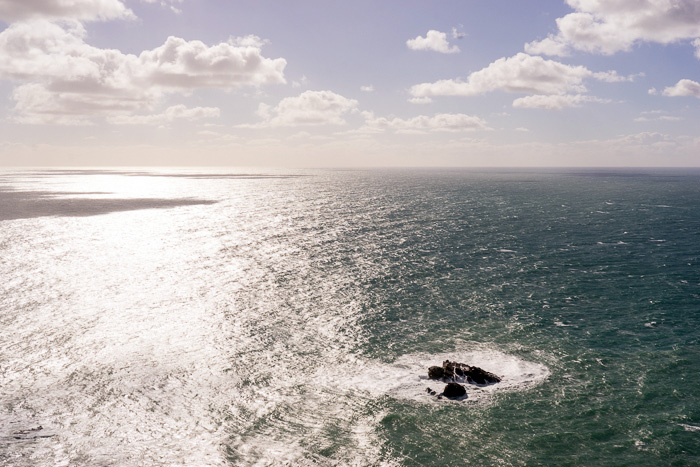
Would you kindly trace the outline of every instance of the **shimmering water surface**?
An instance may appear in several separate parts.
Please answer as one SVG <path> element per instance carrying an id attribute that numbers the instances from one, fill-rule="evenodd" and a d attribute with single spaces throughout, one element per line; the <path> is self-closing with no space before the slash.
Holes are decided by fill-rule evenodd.
<path id="1" fill-rule="evenodd" d="M 320 466 L 583 465 L 691 465 L 700 463 L 700 172 L 676 170 L 478 171 L 454 170 L 336 171 L 186 170 L 14 170 L 0 173 L 0 464 L 10 466 L 120 466 L 261 465 Z M 426 379 L 426 368 L 446 359 L 474 364 L 503 377 L 503 383 L 482 388 L 469 386 L 466 401 L 437 400 L 424 391 L 442 387 Z"/>

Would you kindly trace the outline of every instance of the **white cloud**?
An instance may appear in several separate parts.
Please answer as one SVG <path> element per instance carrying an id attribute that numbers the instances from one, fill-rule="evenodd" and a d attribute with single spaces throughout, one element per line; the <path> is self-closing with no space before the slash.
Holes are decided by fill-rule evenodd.
<path id="1" fill-rule="evenodd" d="M 433 102 L 433 99 L 427 96 L 422 96 L 424 97 L 413 97 L 408 100 L 410 103 L 417 104 L 428 104 Z"/>
<path id="2" fill-rule="evenodd" d="M 684 40 L 700 38 L 700 3 L 696 0 L 567 0 L 567 3 L 576 11 L 556 20 L 559 33 L 550 35 L 542 41 L 535 41 L 524 45 L 527 53 L 565 56 L 572 49 L 608 55 L 621 51 L 628 51 L 637 42 L 652 42 L 667 44 Z"/>
<path id="3" fill-rule="evenodd" d="M 611 83 L 620 82 L 632 82 L 638 77 L 642 77 L 646 75 L 643 73 L 639 73 L 626 76 L 621 76 L 615 71 L 609 71 L 605 72 L 599 72 L 593 73 L 593 77 L 598 80 Z"/>
<path id="4" fill-rule="evenodd" d="M 700 83 L 687 79 L 681 79 L 676 85 L 669 87 L 665 88 L 663 92 L 664 96 L 676 97 L 683 96 L 692 96 L 700 98 Z"/>
<path id="5" fill-rule="evenodd" d="M 456 46 L 451 46 L 447 40 L 447 34 L 436 30 L 429 30 L 426 35 L 426 37 L 417 36 L 416 38 L 407 40 L 406 44 L 410 50 L 430 50 L 442 53 L 450 54 L 451 53 L 457 53 L 461 50 Z"/>
<path id="6" fill-rule="evenodd" d="M 147 3 L 159 3 L 162 7 L 166 7 L 175 13 L 179 14 L 183 12 L 173 4 L 177 3 L 178 4 L 182 4 L 184 0 L 141 0 Z"/>
<path id="7" fill-rule="evenodd" d="M 109 122 L 115 124 L 138 125 L 160 125 L 170 123 L 176 120 L 188 120 L 190 121 L 208 118 L 215 118 L 220 116 L 220 109 L 213 107 L 202 107 L 188 108 L 184 105 L 176 105 L 167 108 L 164 112 L 158 114 L 144 115 L 119 115 L 108 118 Z"/>
<path id="8" fill-rule="evenodd" d="M 569 46 L 550 35 L 550 36 L 540 41 L 535 41 L 528 43 L 526 43 L 524 49 L 526 53 L 536 55 L 544 55 L 565 57 L 570 55 Z"/>
<path id="9" fill-rule="evenodd" d="M 443 80 L 432 83 L 424 83 L 413 86 L 410 91 L 414 97 L 445 96 L 473 96 L 496 90 L 502 90 L 507 92 L 537 94 L 561 94 L 569 92 L 585 92 L 584 79 L 592 76 L 593 72 L 582 66 L 572 66 L 530 55 L 520 53 L 512 57 L 498 59 L 485 68 L 469 75 L 466 81 L 458 80 Z"/>
<path id="10" fill-rule="evenodd" d="M 452 28 L 452 33 L 451 35 L 453 39 L 461 39 L 465 37 L 465 33 L 458 31 L 459 30 L 455 27 Z M 462 27 L 461 24 L 460 27 Z"/>
<path id="11" fill-rule="evenodd" d="M 8 22 L 36 19 L 67 19 L 88 21 L 93 20 L 105 20 L 121 18 L 134 18 L 133 13 L 119 0 L 0 0 L 0 20 Z"/>
<path id="12" fill-rule="evenodd" d="M 380 117 L 376 119 L 372 113 L 365 113 L 366 125 L 361 131 L 379 132 L 389 130 L 399 133 L 451 132 L 456 132 L 482 130 L 490 130 L 486 123 L 478 117 L 464 114 L 437 114 L 431 117 L 423 115 L 408 119 L 395 118 L 391 119 Z"/>
<path id="13" fill-rule="evenodd" d="M 452 79 L 415 85 L 409 90 L 415 100 L 429 98 L 433 96 L 474 96 L 497 90 L 514 93 L 532 94 L 532 96 L 516 99 L 513 103 L 513 107 L 524 108 L 559 109 L 576 106 L 584 102 L 610 102 L 596 97 L 581 95 L 588 90 L 583 83 L 585 79 L 595 79 L 607 82 L 632 81 L 638 75 L 622 76 L 613 71 L 601 72 L 593 72 L 582 66 L 572 66 L 523 53 L 507 58 L 500 58 L 481 70 L 471 73 L 466 80 Z"/>
<path id="14" fill-rule="evenodd" d="M 170 36 L 163 45 L 155 49 L 142 52 L 139 57 L 139 64 L 149 72 L 151 83 L 165 87 L 182 88 L 211 87 L 215 88 L 230 89 L 243 85 L 259 85 L 285 83 L 283 73 L 286 63 L 284 59 L 270 59 L 262 57 L 260 53 L 263 42 L 255 36 L 232 39 L 228 42 L 209 47 L 200 41 L 190 41 Z"/>
<path id="15" fill-rule="evenodd" d="M 308 85 L 309 81 L 307 77 L 304 75 L 298 80 L 296 80 L 292 82 L 292 86 L 293 88 L 297 88 Z"/>
<path id="16" fill-rule="evenodd" d="M 260 104 L 257 115 L 265 120 L 261 123 L 250 125 L 240 125 L 246 128 L 255 128 L 289 126 L 318 125 L 328 124 L 333 125 L 342 125 L 346 123 L 342 116 L 348 113 L 357 110 L 358 102 L 330 91 L 306 91 L 298 96 L 285 98 L 274 108 L 266 104 Z"/>
<path id="17" fill-rule="evenodd" d="M 372 92 L 375 90 L 373 85 L 369 85 L 365 86 L 361 86 L 360 89 L 361 91 L 366 92 Z"/>
<path id="18" fill-rule="evenodd" d="M 680 117 L 671 116 L 667 115 L 659 115 L 652 117 L 642 116 L 634 119 L 634 122 L 645 122 L 666 121 L 680 121 L 684 120 Z"/>
<path id="19" fill-rule="evenodd" d="M 195 88 L 206 87 L 225 89 L 285 82 L 283 73 L 287 62 L 283 59 L 268 59 L 261 55 L 262 40 L 254 36 L 234 39 L 212 46 L 200 42 L 171 37 L 160 47 L 142 52 L 139 56 L 123 53 L 117 50 L 96 48 L 84 42 L 85 30 L 78 22 L 63 26 L 42 20 L 14 23 L 0 33 L 0 78 L 15 80 L 23 83 L 14 92 L 16 120 L 26 122 L 75 122 L 106 114 L 151 111 L 163 96 L 170 93 L 187 92 Z"/>
<path id="20" fill-rule="evenodd" d="M 692 45 L 696 48 L 695 53 L 696 58 L 700 59 L 700 38 L 696 39 L 692 42 Z"/>
<path id="21" fill-rule="evenodd" d="M 518 108 L 542 109 L 549 110 L 559 110 L 571 107 L 576 107 L 585 102 L 593 102 L 606 103 L 611 101 L 589 96 L 577 94 L 575 95 L 535 95 L 519 98 L 513 101 L 513 107 Z"/>

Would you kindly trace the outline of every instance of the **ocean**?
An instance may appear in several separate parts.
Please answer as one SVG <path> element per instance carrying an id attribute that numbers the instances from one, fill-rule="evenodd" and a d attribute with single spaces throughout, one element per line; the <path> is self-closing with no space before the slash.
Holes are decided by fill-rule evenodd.
<path id="1" fill-rule="evenodd" d="M 700 465 L 700 169 L 537 169 L 525 170 L 429 169 L 360 170 L 162 169 L 5 169 L 0 178 L 0 466 L 334 466 L 603 465 L 617 466 Z M 467 397 L 457 401 L 429 395 L 426 387 L 441 392 L 444 384 L 427 379 L 427 368 L 448 359 L 480 367 L 503 378 L 489 387 L 466 384 Z"/>

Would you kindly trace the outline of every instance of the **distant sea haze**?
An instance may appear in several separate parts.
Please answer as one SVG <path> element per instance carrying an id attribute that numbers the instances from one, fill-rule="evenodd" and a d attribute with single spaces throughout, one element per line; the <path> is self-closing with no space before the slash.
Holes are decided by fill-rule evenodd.
<path id="1" fill-rule="evenodd" d="M 314 465 L 345 466 L 580 465 L 692 465 L 700 463 L 700 171 L 679 169 L 493 170 L 429 169 L 363 170 L 123 169 L 0 171 L 0 466 L 187 466 Z M 445 383 L 428 379 L 427 368 L 449 360 L 475 365 L 502 378 L 492 385 L 464 384 L 468 395 L 458 400 L 437 397 Z"/>

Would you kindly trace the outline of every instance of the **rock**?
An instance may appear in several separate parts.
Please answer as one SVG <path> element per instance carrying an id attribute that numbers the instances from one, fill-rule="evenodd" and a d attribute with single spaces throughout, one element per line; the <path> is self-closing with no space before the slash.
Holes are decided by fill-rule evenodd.
<path id="1" fill-rule="evenodd" d="M 429 387 L 426 390 L 426 392 L 430 395 L 436 395 L 436 392 Z"/>
<path id="2" fill-rule="evenodd" d="M 459 398 L 466 395 L 466 389 L 461 385 L 457 383 L 451 382 L 444 387 L 443 393 L 444 396 L 450 398 Z"/>
<path id="3" fill-rule="evenodd" d="M 500 382 L 501 378 L 494 374 L 477 367 L 446 360 L 443 364 L 442 368 L 435 366 L 429 368 L 428 373 L 429 378 L 442 380 L 448 382 L 464 382 L 481 385 L 492 384 Z"/>
<path id="4" fill-rule="evenodd" d="M 428 370 L 428 377 L 431 379 L 442 379 L 444 376 L 444 371 L 442 367 L 438 366 L 430 366 Z"/>

